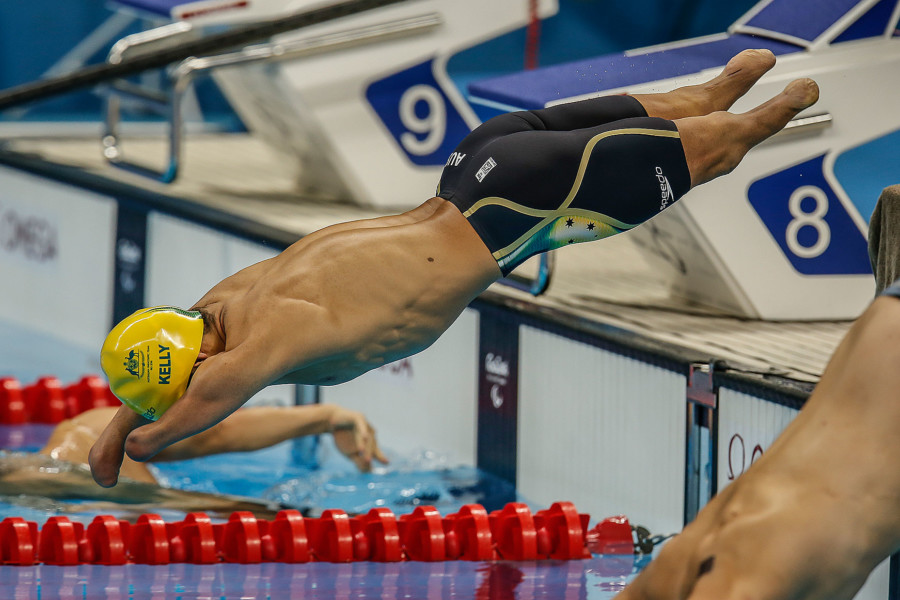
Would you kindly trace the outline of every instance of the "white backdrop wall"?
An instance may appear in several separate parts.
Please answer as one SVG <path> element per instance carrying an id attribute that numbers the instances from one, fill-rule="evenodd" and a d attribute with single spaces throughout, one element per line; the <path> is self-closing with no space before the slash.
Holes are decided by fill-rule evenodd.
<path id="1" fill-rule="evenodd" d="M 72 345 L 97 349 L 108 331 L 111 312 L 116 206 L 112 199 L 77 188 L 4 167 L 0 168 L 0 261 L 0 318 L 34 331 L 52 334 L 55 338 Z"/>
<path id="2" fill-rule="evenodd" d="M 277 255 L 279 250 L 248 241 L 199 225 L 159 213 L 151 213 L 148 219 L 147 242 L 148 254 L 147 258 L 146 301 L 147 305 L 176 305 L 188 309 L 219 281 L 243 268 Z"/>
<path id="3" fill-rule="evenodd" d="M 518 461 L 518 489 L 526 498 L 542 506 L 558 500 L 570 501 L 596 519 L 624 513 L 633 523 L 646 526 L 654 533 L 680 532 L 684 519 L 685 425 L 685 376 L 677 373 L 530 327 L 520 328 Z"/>
<path id="4" fill-rule="evenodd" d="M 720 388 L 718 395 L 717 491 L 721 491 L 760 457 L 797 414 L 797 410 L 726 388 Z"/>
<path id="5" fill-rule="evenodd" d="M 478 350 L 479 313 L 472 309 L 466 309 L 457 321 L 429 348 L 418 354 L 375 370 L 344 384 L 320 388 L 320 401 L 339 404 L 365 413 L 376 428 L 381 445 L 404 456 L 424 450 L 432 450 L 444 456 L 452 464 L 476 465 L 476 451 Z"/>

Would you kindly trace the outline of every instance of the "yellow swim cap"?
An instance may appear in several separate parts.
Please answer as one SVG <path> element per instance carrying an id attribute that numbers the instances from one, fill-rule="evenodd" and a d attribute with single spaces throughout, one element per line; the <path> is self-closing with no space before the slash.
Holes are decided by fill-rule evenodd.
<path id="1" fill-rule="evenodd" d="M 117 324 L 108 335 L 101 349 L 101 366 L 108 379 L 112 392 L 126 405 L 147 419 L 155 420 L 184 394 L 200 349 L 203 332 L 203 321 L 200 313 L 167 306 L 162 306 L 139 310 Z"/>

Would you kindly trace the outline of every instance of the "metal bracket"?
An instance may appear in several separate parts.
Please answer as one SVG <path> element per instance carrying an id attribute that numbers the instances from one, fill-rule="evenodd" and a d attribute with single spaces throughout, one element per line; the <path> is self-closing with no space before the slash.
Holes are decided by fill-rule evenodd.
<path id="1" fill-rule="evenodd" d="M 717 408 L 717 391 L 715 387 L 714 379 L 715 363 L 694 363 L 690 365 L 687 384 L 686 396 L 689 401 L 706 406 L 713 409 Z"/>
<path id="2" fill-rule="evenodd" d="M 552 276 L 555 260 L 555 256 L 552 251 L 541 254 L 537 275 L 533 278 L 528 278 L 520 275 L 512 274 L 498 281 L 500 284 L 527 292 L 535 296 L 541 295 L 548 289 Z"/>
<path id="3" fill-rule="evenodd" d="M 238 51 L 209 57 L 189 58 L 181 62 L 170 74 L 171 89 L 164 93 L 118 82 L 107 93 L 105 129 L 102 140 L 104 157 L 114 166 L 170 184 L 177 176 L 181 160 L 184 127 L 182 107 L 186 95 L 195 79 L 219 68 L 241 66 L 253 63 L 281 61 L 430 31 L 442 24 L 444 20 L 435 12 L 421 15 L 309 37 L 289 42 L 273 42 L 248 46 Z M 168 116 L 168 132 L 169 144 L 167 164 L 160 170 L 126 160 L 121 147 L 120 120 L 121 122 L 121 97 L 127 97 Z M 158 44 L 172 36 L 182 36 L 189 33 L 181 28 L 167 26 L 127 38 L 117 43 L 108 61 L 121 61 L 124 53 L 143 52 L 143 44 Z"/>
<path id="4" fill-rule="evenodd" d="M 833 116 L 829 113 L 822 113 L 803 117 L 796 117 L 787 123 L 783 129 L 776 133 L 773 137 L 779 137 L 787 134 L 800 133 L 806 133 L 811 131 L 815 131 L 829 127 L 833 125 Z"/>

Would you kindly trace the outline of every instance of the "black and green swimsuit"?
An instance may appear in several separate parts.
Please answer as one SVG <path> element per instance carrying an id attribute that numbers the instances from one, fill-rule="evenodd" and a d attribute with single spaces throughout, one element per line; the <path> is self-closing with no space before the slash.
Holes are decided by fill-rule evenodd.
<path id="1" fill-rule="evenodd" d="M 673 121 L 649 117 L 641 104 L 632 97 L 620 95 L 585 100 L 539 110 L 508 113 L 485 122 L 466 137 L 447 160 L 436 195 L 455 204 L 478 233 L 506 275 L 531 256 L 577 242 L 600 239 L 633 228 L 674 203 L 690 189 L 690 177 L 678 131 Z"/>

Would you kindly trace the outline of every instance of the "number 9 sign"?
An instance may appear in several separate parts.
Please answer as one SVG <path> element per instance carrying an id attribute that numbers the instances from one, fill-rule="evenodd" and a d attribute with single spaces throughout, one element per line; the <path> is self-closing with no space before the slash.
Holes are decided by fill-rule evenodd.
<path id="1" fill-rule="evenodd" d="M 434 75 L 434 61 L 430 60 L 372 83 L 366 90 L 366 98 L 399 147 L 414 164 L 425 166 L 443 166 L 448 156 L 468 133 L 470 129 L 443 90 Z"/>
<path id="2" fill-rule="evenodd" d="M 446 131 L 446 107 L 444 99 L 440 92 L 432 86 L 419 84 L 411 87 L 404 92 L 400 99 L 399 114 L 401 122 L 408 131 L 404 131 L 400 136 L 401 145 L 408 153 L 420 156 L 432 154 L 439 148 L 444 139 Z M 422 104 L 426 106 L 426 114 L 420 118 L 416 111 L 417 106 Z M 425 138 L 420 139 L 416 134 L 424 134 Z"/>

